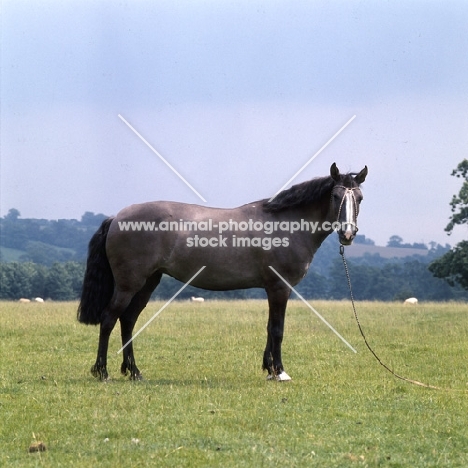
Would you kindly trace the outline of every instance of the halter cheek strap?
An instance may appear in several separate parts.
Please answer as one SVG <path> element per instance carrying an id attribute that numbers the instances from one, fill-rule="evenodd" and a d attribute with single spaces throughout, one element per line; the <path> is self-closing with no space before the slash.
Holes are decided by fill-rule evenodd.
<path id="1" fill-rule="evenodd" d="M 353 206 L 356 222 L 357 220 L 358 208 L 357 201 L 355 196 L 354 191 L 359 189 L 359 187 L 350 188 L 339 185 L 335 185 L 332 190 L 332 196 L 334 191 L 337 187 L 345 190 L 345 191 L 341 200 L 337 216 L 337 221 L 340 222 L 340 217 L 343 205 L 347 195 L 350 195 L 353 202 Z M 357 224 L 351 221 L 346 221 L 345 224 L 353 225 L 357 233 L 358 229 Z"/>

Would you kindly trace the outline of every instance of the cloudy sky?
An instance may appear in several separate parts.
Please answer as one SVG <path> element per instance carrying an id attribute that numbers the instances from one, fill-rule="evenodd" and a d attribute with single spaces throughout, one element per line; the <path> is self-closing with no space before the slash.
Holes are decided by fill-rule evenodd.
<path id="1" fill-rule="evenodd" d="M 449 201 L 462 182 L 449 174 L 468 153 L 468 3 L 464 1 L 241 1 L 39 1 L 3 0 L 1 19 L 1 216 L 16 207 L 24 218 L 80 218 L 85 211 L 112 215 L 129 204 L 160 199 L 206 204 L 165 165 L 118 116 L 122 116 L 206 199 L 209 206 L 232 207 L 274 194 L 301 167 L 354 115 L 355 119 L 293 182 L 299 182 L 327 174 L 334 161 L 343 172 L 369 168 L 360 218 L 360 232 L 384 246 L 391 235 L 398 234 L 407 242 L 455 243 L 468 236 L 465 228 L 458 228 L 450 238 L 443 231 L 450 215 Z"/>

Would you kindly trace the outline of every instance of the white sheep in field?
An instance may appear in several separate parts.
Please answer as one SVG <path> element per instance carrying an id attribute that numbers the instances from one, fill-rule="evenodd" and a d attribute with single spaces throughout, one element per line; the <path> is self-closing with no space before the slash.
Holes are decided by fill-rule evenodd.
<path id="1" fill-rule="evenodd" d="M 202 297 L 193 297 L 193 295 L 190 299 L 191 302 L 204 302 L 205 299 Z"/>
<path id="2" fill-rule="evenodd" d="M 412 304 L 414 305 L 418 303 L 418 299 L 414 297 L 413 297 L 406 299 L 404 302 L 404 304 Z"/>

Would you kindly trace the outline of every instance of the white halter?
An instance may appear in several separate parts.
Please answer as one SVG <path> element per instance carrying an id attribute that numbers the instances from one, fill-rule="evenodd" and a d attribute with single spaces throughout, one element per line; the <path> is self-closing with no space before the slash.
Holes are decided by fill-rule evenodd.
<path id="1" fill-rule="evenodd" d="M 347 218 L 344 224 L 352 226 L 358 231 L 357 224 L 349 218 L 350 211 L 352 210 L 353 215 L 355 215 L 354 218 L 357 223 L 358 207 L 356 198 L 353 190 L 359 190 L 359 187 L 350 188 L 339 185 L 335 185 L 332 190 L 332 194 L 335 189 L 338 188 L 344 189 L 345 191 L 341 200 L 337 216 L 337 221 L 340 222 L 340 217 L 343 205 L 346 199 L 347 207 Z"/>

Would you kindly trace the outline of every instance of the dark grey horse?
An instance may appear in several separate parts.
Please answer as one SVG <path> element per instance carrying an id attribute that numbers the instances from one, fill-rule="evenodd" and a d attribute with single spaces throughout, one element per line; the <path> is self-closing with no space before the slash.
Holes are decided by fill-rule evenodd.
<path id="1" fill-rule="evenodd" d="M 86 324 L 101 324 L 97 359 L 91 371 L 94 376 L 107 380 L 107 356 L 109 337 L 117 321 L 120 320 L 123 349 L 122 374 L 130 373 L 130 379 L 141 379 L 141 374 L 135 362 L 131 338 L 136 321 L 164 273 L 185 283 L 204 266 L 203 270 L 190 284 L 208 290 L 227 290 L 251 288 L 265 288 L 269 305 L 266 346 L 263 358 L 263 368 L 268 371 L 268 377 L 283 380 L 290 379 L 284 370 L 281 358 L 285 313 L 291 290 L 284 280 L 292 286 L 298 284 L 306 274 L 316 251 L 333 230 L 337 231 L 341 244 L 350 245 L 357 232 L 357 217 L 362 196 L 359 186 L 366 178 L 367 166 L 358 173 L 341 174 L 334 163 L 329 176 L 298 184 L 280 193 L 272 199 L 253 202 L 233 209 L 222 209 L 172 202 L 153 202 L 129 206 L 113 217 L 106 219 L 90 241 L 87 264 L 78 316 L 79 321 Z"/>

